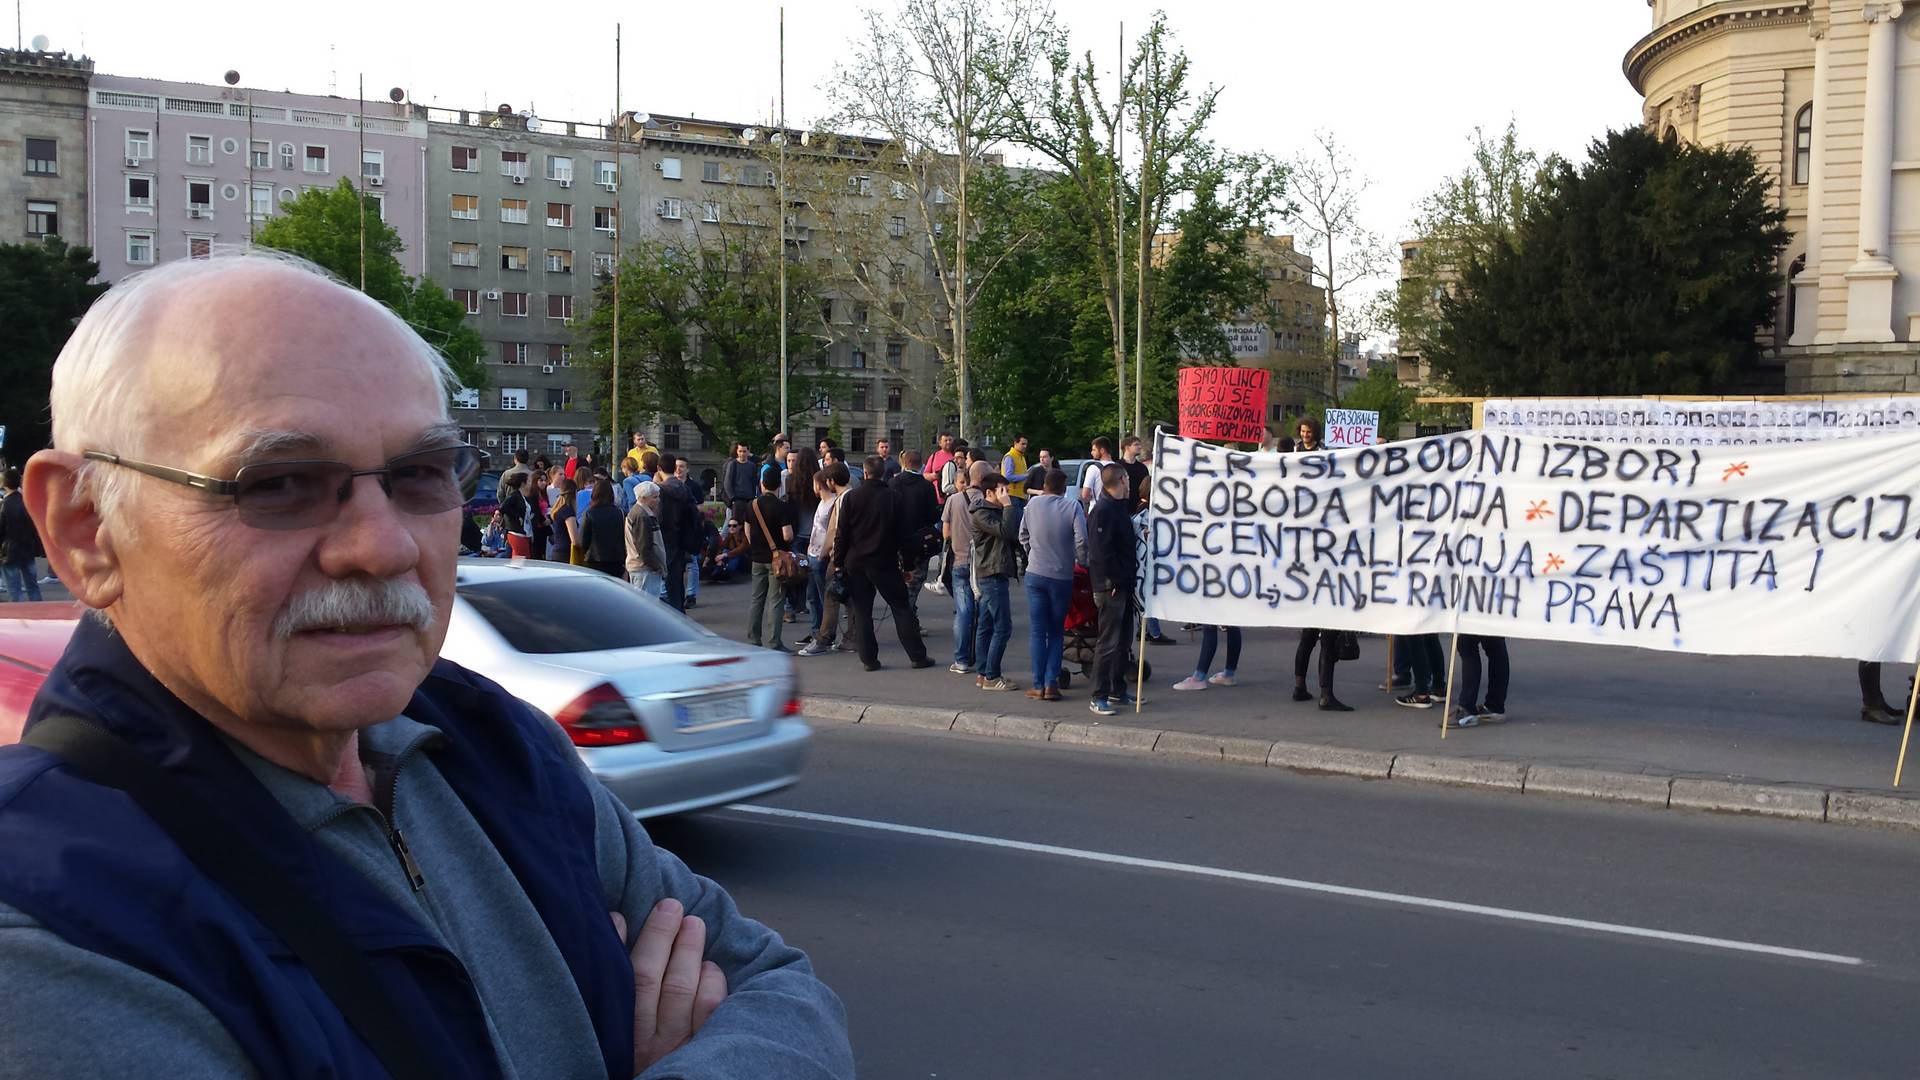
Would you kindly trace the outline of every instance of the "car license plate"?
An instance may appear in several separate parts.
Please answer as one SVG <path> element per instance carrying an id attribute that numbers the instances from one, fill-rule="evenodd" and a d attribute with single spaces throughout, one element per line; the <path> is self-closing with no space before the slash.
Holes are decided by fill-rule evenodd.
<path id="1" fill-rule="evenodd" d="M 693 733 L 750 721 L 749 695 L 745 693 L 727 693 L 686 700 L 675 705 L 676 730 L 682 733 Z"/>

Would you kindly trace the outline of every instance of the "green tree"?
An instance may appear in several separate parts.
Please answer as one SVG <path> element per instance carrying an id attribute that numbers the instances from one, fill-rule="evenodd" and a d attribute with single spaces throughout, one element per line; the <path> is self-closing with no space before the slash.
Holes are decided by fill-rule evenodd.
<path id="1" fill-rule="evenodd" d="M 1758 334 L 1771 323 L 1780 276 L 1779 258 L 1789 238 L 1784 212 L 1770 201 L 1772 181 L 1747 148 L 1690 147 L 1634 127 L 1595 141 L 1585 165 L 1556 162 L 1510 239 L 1496 240 L 1485 259 L 1473 259 L 1463 268 L 1458 296 L 1443 297 L 1430 351 L 1437 371 L 1464 391 L 1527 395 L 1711 393 L 1749 369 L 1759 352 Z"/>
<path id="2" fill-rule="evenodd" d="M 759 448 L 785 427 L 779 416 L 779 271 L 772 248 L 752 239 L 753 228 L 742 226 L 683 242 L 649 239 L 630 246 L 623 254 L 620 275 L 620 426 L 629 428 L 634 417 L 663 413 L 687 420 L 716 447 L 738 440 Z M 828 373 L 816 271 L 796 260 L 787 269 L 791 401 L 800 407 L 838 384 Z M 602 429 L 613 426 L 613 282 L 604 277 L 596 287 L 594 306 L 582 330 L 583 349 Z"/>
<path id="3" fill-rule="evenodd" d="M 1341 399 L 1339 408 L 1379 412 L 1379 431 L 1382 439 L 1391 441 L 1397 438 L 1400 425 L 1416 419 L 1419 411 L 1418 392 L 1415 388 L 1401 383 L 1392 366 L 1374 366 L 1364 379 L 1348 389 Z"/>
<path id="4" fill-rule="evenodd" d="M 362 283 L 362 222 L 365 227 L 364 292 L 403 318 L 419 335 L 442 353 L 463 385 L 477 390 L 487 382 L 483 357 L 485 346 L 477 331 L 466 323 L 464 309 L 429 277 L 414 278 L 404 273 L 396 255 L 404 248 L 397 231 L 381 220 L 375 200 L 362 200 L 350 181 L 343 179 L 333 188 L 308 190 L 255 230 L 255 244 L 296 254 L 326 269 L 352 287 Z"/>
<path id="5" fill-rule="evenodd" d="M 0 398 L 0 423 L 6 426 L 6 439 L 0 453 L 16 465 L 50 442 L 48 410 L 52 366 L 81 315 L 107 289 L 105 284 L 89 284 L 99 271 L 88 246 L 70 246 L 56 236 L 42 242 L 0 245 L 0 384 L 8 389 Z"/>

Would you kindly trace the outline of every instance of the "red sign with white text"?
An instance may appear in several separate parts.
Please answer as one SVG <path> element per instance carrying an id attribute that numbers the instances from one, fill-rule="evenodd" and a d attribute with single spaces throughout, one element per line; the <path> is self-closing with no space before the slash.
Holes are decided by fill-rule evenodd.
<path id="1" fill-rule="evenodd" d="M 1270 372 L 1264 369 L 1231 367 L 1190 367 L 1179 370 L 1178 434 L 1184 437 L 1224 442 L 1260 442 L 1265 438 Z"/>

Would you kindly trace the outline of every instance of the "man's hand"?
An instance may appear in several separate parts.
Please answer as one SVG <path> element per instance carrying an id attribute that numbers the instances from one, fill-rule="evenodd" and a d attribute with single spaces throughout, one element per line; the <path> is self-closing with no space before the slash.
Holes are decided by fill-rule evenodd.
<path id="1" fill-rule="evenodd" d="M 610 915 L 623 942 L 629 944 L 636 992 L 634 1023 L 634 1075 L 638 1075 L 695 1036 L 729 992 L 724 975 L 716 964 L 703 960 L 706 930 L 701 918 L 686 916 L 679 901 L 669 898 L 656 903 L 635 940 L 629 941 L 625 919 L 618 911 Z"/>

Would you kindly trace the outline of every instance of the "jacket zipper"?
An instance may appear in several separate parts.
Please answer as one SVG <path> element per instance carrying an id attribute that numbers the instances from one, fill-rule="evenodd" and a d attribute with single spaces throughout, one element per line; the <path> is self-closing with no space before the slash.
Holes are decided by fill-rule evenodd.
<path id="1" fill-rule="evenodd" d="M 413 891 L 422 891 L 426 883 L 424 876 L 395 822 L 394 801 L 401 768 L 416 752 L 425 740 L 421 739 L 407 746 L 393 762 L 381 792 L 377 797 L 379 804 L 376 808 L 382 815 L 389 843 L 399 861 Z"/>

